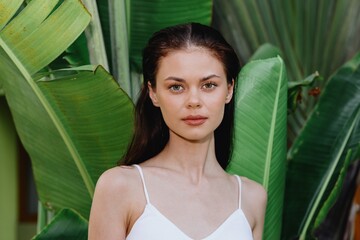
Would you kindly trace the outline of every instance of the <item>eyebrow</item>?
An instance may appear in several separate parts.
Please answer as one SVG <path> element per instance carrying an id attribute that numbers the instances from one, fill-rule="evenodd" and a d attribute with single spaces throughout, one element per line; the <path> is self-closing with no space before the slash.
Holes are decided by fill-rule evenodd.
<path id="1" fill-rule="evenodd" d="M 180 82 L 185 82 L 185 80 L 181 78 L 172 76 L 168 76 L 170 77 L 165 78 L 165 82 L 167 80 L 172 80 Z M 212 78 L 219 78 L 221 77 L 215 74 L 211 74 L 211 75 L 201 78 L 200 81 L 204 81 L 208 80 Z"/>

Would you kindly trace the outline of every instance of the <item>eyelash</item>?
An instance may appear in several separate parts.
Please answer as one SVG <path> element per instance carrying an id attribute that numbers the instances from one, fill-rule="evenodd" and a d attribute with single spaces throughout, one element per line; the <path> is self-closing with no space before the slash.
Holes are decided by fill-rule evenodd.
<path id="1" fill-rule="evenodd" d="M 183 85 L 179 84 L 173 84 L 168 87 L 169 90 L 175 93 L 179 93 L 183 91 L 184 89 Z M 207 90 L 211 90 L 218 86 L 216 83 L 212 82 L 206 82 L 200 87 L 203 89 Z M 177 89 L 174 88 L 179 88 Z M 179 89 L 180 88 L 182 89 Z"/>
<path id="2" fill-rule="evenodd" d="M 178 84 L 172 84 L 174 85 L 170 85 L 169 88 L 170 91 L 175 92 L 177 93 L 182 91 L 184 89 L 182 85 Z M 182 89 L 181 90 L 177 89 L 179 90 L 173 89 L 176 87 L 177 88 L 181 87 Z"/>
<path id="3" fill-rule="evenodd" d="M 216 83 L 212 82 L 207 82 L 203 84 L 203 87 L 205 87 L 205 89 L 212 89 L 218 86 Z"/>

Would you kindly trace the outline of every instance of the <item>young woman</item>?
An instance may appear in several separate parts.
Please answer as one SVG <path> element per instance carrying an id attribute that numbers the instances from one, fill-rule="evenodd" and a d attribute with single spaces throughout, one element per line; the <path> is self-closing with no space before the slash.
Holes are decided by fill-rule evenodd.
<path id="1" fill-rule="evenodd" d="M 230 175 L 224 171 L 228 163 L 231 150 L 234 109 L 234 88 L 240 68 L 239 61 L 233 49 L 215 29 L 196 23 L 190 23 L 166 28 L 154 34 L 143 51 L 143 64 L 144 84 L 136 106 L 135 129 L 133 140 L 122 162 L 124 166 L 115 167 L 105 172 L 98 181 L 93 201 L 89 225 L 89 239 L 114 240 L 124 239 L 131 240 L 179 240 L 202 239 L 210 240 L 261 239 L 263 229 L 266 201 L 266 193 L 262 186 L 247 178 Z"/>

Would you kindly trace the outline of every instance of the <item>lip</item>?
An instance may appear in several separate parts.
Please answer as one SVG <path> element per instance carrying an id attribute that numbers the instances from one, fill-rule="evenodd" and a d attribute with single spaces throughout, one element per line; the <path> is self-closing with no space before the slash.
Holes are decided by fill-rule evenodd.
<path id="1" fill-rule="evenodd" d="M 181 119 L 188 125 L 193 126 L 197 126 L 201 125 L 206 122 L 206 120 L 209 118 L 199 115 L 190 115 L 184 118 Z"/>

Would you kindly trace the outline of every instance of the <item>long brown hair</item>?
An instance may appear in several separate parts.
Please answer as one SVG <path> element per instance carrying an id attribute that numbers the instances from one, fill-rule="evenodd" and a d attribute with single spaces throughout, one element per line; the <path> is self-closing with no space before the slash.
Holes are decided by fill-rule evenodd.
<path id="1" fill-rule="evenodd" d="M 141 163 L 161 152 L 169 140 L 169 130 L 163 119 L 160 109 L 153 105 L 149 96 L 148 83 L 149 81 L 152 87 L 156 87 L 156 81 L 155 77 L 158 70 L 160 59 L 166 56 L 170 52 L 187 48 L 193 46 L 204 48 L 213 54 L 223 65 L 229 85 L 234 79 L 234 94 L 235 90 L 237 77 L 240 70 L 240 64 L 237 56 L 234 50 L 226 41 L 218 31 L 208 26 L 197 23 L 187 23 L 166 28 L 153 34 L 143 52 L 142 66 L 144 79 L 140 95 L 137 102 L 135 110 L 135 129 L 132 141 L 126 153 L 119 163 L 128 165 Z M 231 153 L 234 115 L 234 95 L 232 99 L 225 107 L 224 116 L 222 122 L 215 131 L 215 149 L 218 162 L 225 170 Z"/>

